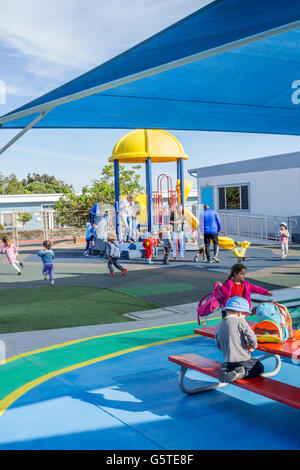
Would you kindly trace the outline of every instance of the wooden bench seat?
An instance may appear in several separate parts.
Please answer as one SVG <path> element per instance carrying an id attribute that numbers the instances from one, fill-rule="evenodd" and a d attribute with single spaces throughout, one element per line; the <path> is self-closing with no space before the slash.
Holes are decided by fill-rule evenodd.
<path id="1" fill-rule="evenodd" d="M 268 378 L 259 376 L 251 379 L 241 379 L 232 383 L 234 385 L 261 395 L 284 404 L 300 409 L 300 388 Z M 194 354 L 185 354 L 181 355 L 176 355 L 168 357 L 170 361 L 177 364 L 184 369 L 192 369 L 217 379 L 219 371 L 222 366 L 222 363 Z M 201 386 L 199 390 L 201 392 Z M 183 381 L 183 376 L 181 378 Z"/>

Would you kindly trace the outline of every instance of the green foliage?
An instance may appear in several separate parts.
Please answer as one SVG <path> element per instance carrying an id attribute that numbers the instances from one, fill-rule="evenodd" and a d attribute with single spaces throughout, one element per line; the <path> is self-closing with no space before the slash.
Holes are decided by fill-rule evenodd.
<path id="1" fill-rule="evenodd" d="M 63 180 L 58 180 L 53 176 L 46 174 L 41 174 L 43 175 L 33 173 L 32 175 L 28 174 L 26 179 L 23 179 L 21 182 L 23 187 L 25 188 L 26 192 L 38 194 L 47 193 L 62 193 L 66 190 L 73 190 L 73 186 L 67 185 Z"/>
<path id="2" fill-rule="evenodd" d="M 66 189 L 63 196 L 55 205 L 55 209 L 58 214 L 55 221 L 62 226 L 68 226 L 83 227 L 90 217 L 90 210 L 98 199 L 104 204 L 109 205 L 113 208 L 115 198 L 114 183 L 114 168 L 113 164 L 108 164 L 103 169 L 99 179 L 94 179 L 90 187 L 86 186 L 82 188 L 82 195 L 76 195 L 74 191 Z M 120 173 L 119 177 L 120 183 L 120 194 L 136 194 L 146 191 L 141 183 L 141 176 L 136 170 L 140 170 L 141 166 L 134 166 L 130 169 L 125 169 L 124 165 L 120 165 Z"/>
<path id="3" fill-rule="evenodd" d="M 59 193 L 63 193 L 67 189 L 72 190 L 73 187 L 60 180 L 58 180 L 53 176 L 46 174 L 41 174 L 43 175 L 33 173 L 33 175 L 29 174 L 19 182 L 18 178 L 13 173 L 7 177 L 0 173 L 0 194 L 28 194 Z"/>
<path id="4" fill-rule="evenodd" d="M 24 228 L 25 224 L 31 220 L 32 220 L 32 215 L 30 213 L 26 212 L 18 212 L 17 217 L 17 221 L 21 223 Z"/>
<path id="5" fill-rule="evenodd" d="M 4 176 L 4 175 L 0 173 L 0 194 L 23 194 L 27 192 L 20 181 L 19 182 L 15 174 L 12 174 L 8 176 Z"/>

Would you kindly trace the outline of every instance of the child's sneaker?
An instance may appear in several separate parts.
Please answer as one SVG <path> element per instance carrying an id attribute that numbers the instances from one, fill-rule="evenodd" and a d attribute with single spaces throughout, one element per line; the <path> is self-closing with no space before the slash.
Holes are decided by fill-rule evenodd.
<path id="1" fill-rule="evenodd" d="M 127 271 L 127 268 L 124 268 L 122 272 L 122 275 L 126 275 Z"/>
<path id="2" fill-rule="evenodd" d="M 18 272 L 17 275 L 21 275 L 21 272 Z"/>
<path id="3" fill-rule="evenodd" d="M 50 283 L 50 285 L 54 285 L 54 280 L 51 280 Z"/>
<path id="4" fill-rule="evenodd" d="M 194 259 L 195 262 L 199 262 L 199 260 L 198 256 L 195 256 Z"/>
<path id="5" fill-rule="evenodd" d="M 20 265 L 23 270 L 24 267 L 23 262 L 20 262 Z"/>
<path id="6" fill-rule="evenodd" d="M 109 273 L 108 276 L 112 277 L 116 275 L 115 273 Z"/>
<path id="7" fill-rule="evenodd" d="M 218 256 L 214 256 L 213 259 L 215 262 L 220 263 L 220 260 L 216 257 Z"/>
<path id="8" fill-rule="evenodd" d="M 233 370 L 229 371 L 227 368 L 223 367 L 219 370 L 218 378 L 221 383 L 231 383 L 237 380 L 242 379 L 245 375 L 245 368 L 243 367 L 238 367 Z"/>

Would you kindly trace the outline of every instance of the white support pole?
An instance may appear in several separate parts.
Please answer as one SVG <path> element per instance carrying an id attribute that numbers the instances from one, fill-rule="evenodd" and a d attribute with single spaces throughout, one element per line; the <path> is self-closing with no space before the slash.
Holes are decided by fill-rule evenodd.
<path id="1" fill-rule="evenodd" d="M 9 147 L 21 137 L 38 122 L 45 117 L 46 114 L 54 108 L 52 108 L 42 112 L 32 121 L 5 145 L 0 149 L 0 155 L 6 151 Z"/>

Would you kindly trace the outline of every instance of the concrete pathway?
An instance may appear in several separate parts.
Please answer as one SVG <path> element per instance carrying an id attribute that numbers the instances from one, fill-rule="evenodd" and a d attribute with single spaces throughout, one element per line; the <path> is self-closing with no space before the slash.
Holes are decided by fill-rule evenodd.
<path id="1" fill-rule="evenodd" d="M 197 322 L 197 308 L 198 302 L 189 303 L 156 309 L 134 312 L 123 316 L 136 320 L 135 322 L 118 323 L 67 328 L 3 334 L 0 335 L 0 341 L 5 349 L 7 358 L 30 351 L 70 341 L 114 333 L 137 330 L 159 326 L 190 322 Z M 282 289 L 276 290 L 272 299 L 280 303 L 286 303 L 288 307 L 300 305 L 300 286 L 292 288 Z M 266 300 L 266 297 L 255 294 L 253 297 L 253 305 Z M 220 310 L 208 317 L 211 319 L 216 318 L 220 318 Z"/>

